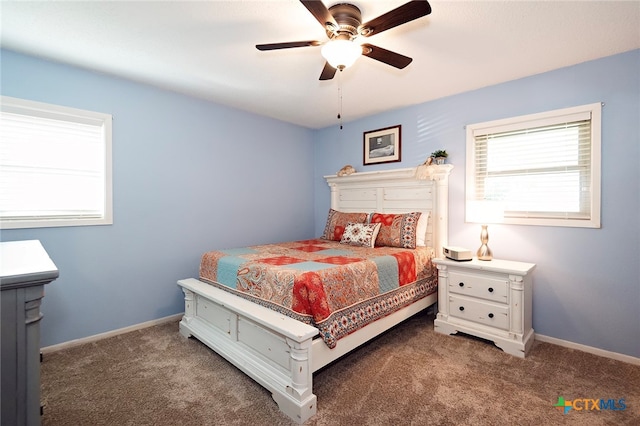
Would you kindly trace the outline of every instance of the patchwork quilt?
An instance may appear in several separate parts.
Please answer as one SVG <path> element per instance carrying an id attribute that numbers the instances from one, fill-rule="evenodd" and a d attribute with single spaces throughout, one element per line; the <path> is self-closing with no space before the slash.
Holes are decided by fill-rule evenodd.
<path id="1" fill-rule="evenodd" d="M 435 292 L 437 288 L 437 269 L 431 261 L 433 250 L 427 247 L 408 249 L 389 247 L 379 247 L 371 248 L 347 245 L 323 239 L 314 239 L 208 252 L 202 256 L 200 267 L 200 279 L 206 282 L 318 328 L 321 336 L 330 348 L 334 348 L 338 339 L 374 321 Z"/>

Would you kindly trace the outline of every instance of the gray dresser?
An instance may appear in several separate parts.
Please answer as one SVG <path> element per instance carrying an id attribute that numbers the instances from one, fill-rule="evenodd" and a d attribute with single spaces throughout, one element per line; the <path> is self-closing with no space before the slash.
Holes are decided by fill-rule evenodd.
<path id="1" fill-rule="evenodd" d="M 6 242 L 0 243 L 1 356 L 1 426 L 40 425 L 40 327 L 39 322 L 42 317 L 40 310 L 41 299 L 44 295 L 44 285 L 56 279 L 60 273 L 38 240 Z"/>

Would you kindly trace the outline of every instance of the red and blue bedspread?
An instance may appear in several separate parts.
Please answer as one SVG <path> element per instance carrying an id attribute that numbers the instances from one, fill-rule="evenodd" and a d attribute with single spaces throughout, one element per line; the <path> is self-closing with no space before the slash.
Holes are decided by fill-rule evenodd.
<path id="1" fill-rule="evenodd" d="M 337 340 L 351 332 L 437 291 L 437 269 L 431 261 L 433 250 L 427 247 L 412 249 L 385 247 L 366 248 L 342 244 L 338 242 L 321 239 L 308 240 L 255 246 L 243 248 L 207 252 L 202 257 L 200 267 L 200 279 L 209 283 L 318 328 L 321 336 L 330 348 L 335 347 Z"/>

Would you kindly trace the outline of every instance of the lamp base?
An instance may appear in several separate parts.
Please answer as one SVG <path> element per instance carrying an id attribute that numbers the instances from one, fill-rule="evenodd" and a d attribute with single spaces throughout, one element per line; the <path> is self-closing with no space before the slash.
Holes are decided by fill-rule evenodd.
<path id="1" fill-rule="evenodd" d="M 490 249 L 487 244 L 489 239 L 487 225 L 482 225 L 481 235 L 480 240 L 481 238 L 481 245 L 477 252 L 477 258 L 480 260 L 488 261 L 492 260 L 492 253 Z"/>
<path id="2" fill-rule="evenodd" d="M 482 244 L 480 248 L 477 251 L 477 259 L 479 260 L 488 261 L 492 260 L 493 255 L 490 249 L 486 244 Z"/>

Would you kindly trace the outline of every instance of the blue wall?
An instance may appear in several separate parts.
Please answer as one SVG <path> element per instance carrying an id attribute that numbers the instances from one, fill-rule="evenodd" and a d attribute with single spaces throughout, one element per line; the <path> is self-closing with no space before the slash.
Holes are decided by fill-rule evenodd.
<path id="1" fill-rule="evenodd" d="M 39 239 L 60 270 L 60 278 L 46 287 L 42 308 L 41 345 L 47 346 L 105 332 L 182 312 L 184 308 L 181 292 L 176 283 L 178 279 L 197 276 L 200 254 L 209 249 L 285 240 L 305 239 L 313 236 L 313 181 L 309 166 L 313 161 L 312 132 L 307 129 L 140 84 L 2 50 L 1 89 L 3 95 L 113 114 L 113 189 L 114 225 L 107 226 L 2 230 L 2 241 Z"/>
<path id="2" fill-rule="evenodd" d="M 490 245 L 496 257 L 535 263 L 533 306 L 533 325 L 536 333 L 640 358 L 640 49 L 629 52 L 478 90 L 372 116 L 346 124 L 341 132 L 336 125 L 320 130 L 314 135 L 316 171 L 315 175 L 316 235 L 322 231 L 329 204 L 329 189 L 320 176 L 336 173 L 344 164 L 351 164 L 359 171 L 417 166 L 433 151 L 442 148 L 449 152 L 449 162 L 455 165 L 450 181 L 449 244 L 476 249 L 479 245 L 479 226 L 464 223 L 465 151 L 465 125 L 603 101 L 602 120 L 602 229 L 499 225 L 490 226 Z M 362 166 L 362 132 L 402 124 L 402 162 L 371 166 Z M 429 90 L 429 82 L 422 90 Z"/>
<path id="3" fill-rule="evenodd" d="M 42 345 L 47 346 L 182 312 L 182 296 L 175 281 L 197 275 L 198 258 L 204 250 L 281 240 L 310 238 L 321 234 L 329 205 L 329 189 L 323 177 L 350 163 L 359 171 L 411 167 L 421 163 L 434 149 L 446 149 L 455 168 L 451 177 L 449 243 L 475 249 L 480 239 L 478 226 L 464 223 L 465 125 L 474 123 L 596 102 L 604 102 L 602 140 L 602 229 L 590 229 L 491 225 L 491 245 L 496 257 L 537 263 L 534 279 L 534 327 L 537 333 L 640 358 L 640 50 L 618 55 L 346 123 L 341 131 L 337 125 L 314 131 L 143 85 L 2 50 L 1 91 L 5 95 L 113 114 L 114 225 L 106 226 L 2 231 L 1 240 L 40 239 L 62 272 L 60 278 L 47 287 L 43 302 Z M 402 162 L 362 167 L 362 131 L 402 124 Z"/>

